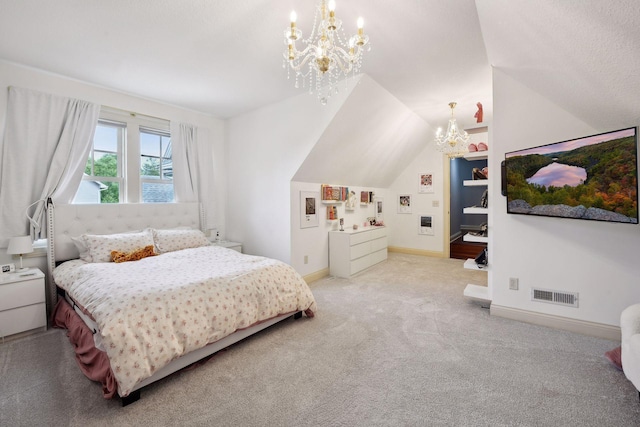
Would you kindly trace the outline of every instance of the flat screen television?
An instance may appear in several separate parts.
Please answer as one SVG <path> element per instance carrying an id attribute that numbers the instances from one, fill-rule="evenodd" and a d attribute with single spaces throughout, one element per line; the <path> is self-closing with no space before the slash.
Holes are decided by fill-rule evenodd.
<path id="1" fill-rule="evenodd" d="M 579 138 L 506 153 L 503 169 L 506 179 L 507 212 L 513 214 L 534 215 L 622 223 L 638 224 L 637 134 L 637 128 L 633 127 Z"/>

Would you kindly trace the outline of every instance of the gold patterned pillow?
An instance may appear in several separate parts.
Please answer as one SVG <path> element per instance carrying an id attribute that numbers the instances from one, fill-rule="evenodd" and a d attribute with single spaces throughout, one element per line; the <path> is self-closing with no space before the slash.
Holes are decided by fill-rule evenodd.
<path id="1" fill-rule="evenodd" d="M 130 252 L 123 252 L 115 250 L 111 251 L 111 260 L 116 263 L 131 261 L 136 261 L 148 257 L 157 255 L 154 250 L 154 245 L 149 245 L 142 248 L 140 248 Z"/>

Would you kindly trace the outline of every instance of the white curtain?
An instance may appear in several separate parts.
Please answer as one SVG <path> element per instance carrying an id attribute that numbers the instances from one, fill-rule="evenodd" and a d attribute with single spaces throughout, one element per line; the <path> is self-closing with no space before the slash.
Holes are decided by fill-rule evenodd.
<path id="1" fill-rule="evenodd" d="M 0 247 L 6 247 L 9 237 L 31 233 L 34 238 L 45 237 L 45 202 L 49 197 L 55 202 L 70 203 L 80 183 L 91 146 L 100 110 L 100 105 L 79 100 L 57 96 L 26 89 L 10 87 L 9 91 L 5 132 L 0 160 L 0 223 Z M 26 213 L 27 209 L 33 220 L 30 225 Z"/>
<path id="2" fill-rule="evenodd" d="M 177 202 L 196 202 L 201 200 L 199 189 L 200 173 L 198 149 L 197 127 L 189 124 L 177 123 L 172 122 L 171 126 L 172 154 L 174 177 L 174 186 L 175 198 Z"/>

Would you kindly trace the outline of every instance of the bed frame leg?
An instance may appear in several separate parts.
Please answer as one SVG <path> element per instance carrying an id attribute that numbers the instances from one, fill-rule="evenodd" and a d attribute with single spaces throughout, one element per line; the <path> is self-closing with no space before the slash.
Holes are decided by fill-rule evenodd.
<path id="1" fill-rule="evenodd" d="M 122 403 L 122 407 L 124 407 L 137 401 L 140 399 L 140 389 L 139 389 L 132 392 L 127 396 L 121 398 Z"/>
<path id="2" fill-rule="evenodd" d="M 293 316 L 295 320 L 296 318 L 296 320 L 301 318 L 302 316 L 302 312 L 300 311 L 298 312 L 296 312 Z"/>

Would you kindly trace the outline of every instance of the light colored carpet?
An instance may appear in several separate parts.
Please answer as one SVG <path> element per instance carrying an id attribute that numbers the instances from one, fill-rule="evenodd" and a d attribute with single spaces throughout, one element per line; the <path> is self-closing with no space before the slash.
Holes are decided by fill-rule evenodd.
<path id="1" fill-rule="evenodd" d="M 196 369 L 178 373 L 143 390 L 141 400 L 123 409 L 118 400 L 103 400 L 99 385 L 86 379 L 76 367 L 72 351 L 63 331 L 53 330 L 0 345 L 0 425 L 145 425 L 295 426 L 640 426 L 640 405 L 637 392 L 620 371 L 612 367 L 603 355 L 619 343 L 494 317 L 478 304 L 466 301 L 462 295 L 466 283 L 486 283 L 485 273 L 463 270 L 462 261 L 391 254 L 389 260 L 352 279 L 325 278 L 311 285 L 319 307 L 316 318 L 285 321 L 216 355 L 211 361 Z"/>

